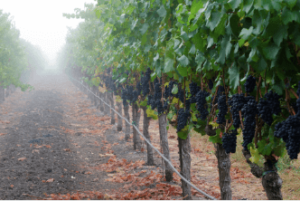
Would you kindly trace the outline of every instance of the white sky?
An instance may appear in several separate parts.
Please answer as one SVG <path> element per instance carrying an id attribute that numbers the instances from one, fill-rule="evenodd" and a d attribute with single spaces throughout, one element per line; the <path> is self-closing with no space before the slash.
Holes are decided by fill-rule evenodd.
<path id="1" fill-rule="evenodd" d="M 52 0 L 48 1 L 38 0 L 0 0 L 0 9 L 6 13 L 10 13 L 13 18 L 16 28 L 20 30 L 21 38 L 23 38 L 35 45 L 39 46 L 47 56 L 52 63 L 55 58 L 57 53 L 65 42 L 65 38 L 67 33 L 67 27 L 75 28 L 81 20 L 77 19 L 68 19 L 63 17 L 63 13 L 74 13 L 74 8 L 84 8 L 84 3 L 96 3 L 96 0 Z"/>

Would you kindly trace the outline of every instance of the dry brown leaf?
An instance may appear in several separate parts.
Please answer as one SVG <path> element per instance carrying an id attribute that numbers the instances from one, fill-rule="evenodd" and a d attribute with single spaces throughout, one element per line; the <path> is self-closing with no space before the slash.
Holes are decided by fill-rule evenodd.
<path id="1" fill-rule="evenodd" d="M 40 153 L 39 150 L 36 149 L 31 152 L 33 153 Z"/>
<path id="2" fill-rule="evenodd" d="M 90 172 L 86 172 L 85 174 L 89 175 L 93 173 Z"/>
<path id="3" fill-rule="evenodd" d="M 70 152 L 72 151 L 68 148 L 63 150 L 66 152 Z"/>
<path id="4" fill-rule="evenodd" d="M 14 188 L 14 185 L 10 185 L 10 188 Z"/>
<path id="5" fill-rule="evenodd" d="M 27 159 L 26 157 L 22 157 L 17 160 L 19 161 L 23 161 Z"/>
<path id="6" fill-rule="evenodd" d="M 0 136 L 6 135 L 8 133 L 0 133 Z"/>
<path id="7" fill-rule="evenodd" d="M 52 178 L 49 179 L 45 182 L 50 183 L 51 183 L 55 180 Z"/>

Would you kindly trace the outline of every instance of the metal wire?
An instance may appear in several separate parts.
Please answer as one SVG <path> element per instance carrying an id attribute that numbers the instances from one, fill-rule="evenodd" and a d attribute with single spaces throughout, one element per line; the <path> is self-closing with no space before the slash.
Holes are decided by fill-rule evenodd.
<path id="1" fill-rule="evenodd" d="M 159 155 L 166 161 L 177 175 L 184 181 L 189 185 L 195 189 L 195 190 L 204 195 L 208 198 L 212 200 L 217 200 L 216 198 L 207 194 L 201 190 L 199 189 L 193 184 L 180 174 L 169 160 L 160 152 L 154 147 L 142 133 L 140 133 L 139 129 L 133 124 L 132 124 L 124 117 L 120 114 L 113 108 L 108 104 L 101 98 L 95 94 L 88 88 L 85 86 L 80 82 L 74 78 L 73 79 L 70 75 L 71 78 L 80 84 L 84 87 L 96 97 L 102 101 L 105 104 L 110 107 L 110 109 L 114 111 L 115 113 L 123 119 L 130 125 L 131 125 L 135 128 L 137 132 Z"/>

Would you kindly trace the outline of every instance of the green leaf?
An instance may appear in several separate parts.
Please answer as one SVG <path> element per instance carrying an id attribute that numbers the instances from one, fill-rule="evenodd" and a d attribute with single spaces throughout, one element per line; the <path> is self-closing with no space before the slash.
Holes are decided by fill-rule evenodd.
<path id="1" fill-rule="evenodd" d="M 283 9 L 282 16 L 282 20 L 285 25 L 295 20 L 296 22 L 298 19 L 297 12 L 293 12 L 286 7 Z"/>
<path id="2" fill-rule="evenodd" d="M 223 15 L 223 13 L 218 11 L 217 12 L 213 12 L 211 15 L 211 16 L 210 20 L 207 20 L 206 26 L 208 26 L 212 32 L 219 23 Z"/>
<path id="3" fill-rule="evenodd" d="M 267 63 L 263 57 L 262 56 L 258 62 L 257 69 L 258 72 L 260 72 L 264 71 L 267 67 Z"/>
<path id="4" fill-rule="evenodd" d="M 167 12 L 164 6 L 162 5 L 157 11 L 158 15 L 163 18 L 166 16 Z"/>
<path id="5" fill-rule="evenodd" d="M 186 126 L 179 132 L 177 134 L 179 138 L 184 140 L 187 139 L 189 132 L 188 125 Z"/>
<path id="6" fill-rule="evenodd" d="M 186 77 L 188 72 L 188 68 L 180 66 L 177 68 L 177 69 L 180 75 L 184 77 Z"/>
<path id="7" fill-rule="evenodd" d="M 183 55 L 179 58 L 177 58 L 177 59 L 182 66 L 185 67 L 189 64 L 189 62 L 188 58 L 184 55 Z"/>
<path id="8" fill-rule="evenodd" d="M 287 3 L 291 10 L 292 10 L 292 8 L 296 5 L 297 1 L 298 0 L 286 0 Z"/>
<path id="9" fill-rule="evenodd" d="M 174 68 L 174 60 L 170 58 L 166 58 L 165 60 L 164 71 L 166 73 L 176 70 Z"/>
<path id="10" fill-rule="evenodd" d="M 278 53 L 280 49 L 281 48 L 276 45 L 277 44 L 272 43 L 269 43 L 268 46 L 267 46 L 261 49 L 263 49 L 263 52 L 266 58 L 271 60 L 275 59 L 275 58 Z"/>
<path id="11" fill-rule="evenodd" d="M 281 26 L 274 34 L 273 39 L 276 45 L 279 47 L 282 41 L 287 38 L 288 34 L 287 29 L 289 28 L 285 25 Z"/>
<path id="12" fill-rule="evenodd" d="M 173 87 L 171 93 L 173 94 L 177 94 L 178 92 L 178 86 L 177 85 L 173 85 Z"/>
<path id="13" fill-rule="evenodd" d="M 235 63 L 234 63 L 231 68 L 230 67 L 228 71 L 229 75 L 229 78 L 231 86 L 233 86 L 234 89 L 236 89 L 239 84 L 240 77 L 239 72 L 239 67 L 237 67 Z"/>
<path id="14" fill-rule="evenodd" d="M 247 14 L 249 12 L 253 5 L 253 2 L 255 1 L 251 0 L 244 0 L 244 4 L 243 9 Z"/>
<path id="15" fill-rule="evenodd" d="M 242 0 L 231 0 L 228 2 L 231 6 L 232 10 L 234 10 L 239 7 L 239 6 L 242 2 Z"/>
<path id="16" fill-rule="evenodd" d="M 199 9 L 203 8 L 203 4 L 201 0 L 198 1 L 194 0 L 192 3 L 192 4 L 189 17 L 188 20 L 189 21 L 195 17 Z"/>
<path id="17" fill-rule="evenodd" d="M 147 32 L 147 31 L 149 27 L 148 23 L 144 23 L 141 29 L 140 28 L 141 34 L 142 35 Z"/>
<path id="18" fill-rule="evenodd" d="M 249 29 L 243 28 L 239 36 L 240 37 L 245 41 L 247 40 L 252 33 L 253 31 L 253 29 L 252 25 Z"/>

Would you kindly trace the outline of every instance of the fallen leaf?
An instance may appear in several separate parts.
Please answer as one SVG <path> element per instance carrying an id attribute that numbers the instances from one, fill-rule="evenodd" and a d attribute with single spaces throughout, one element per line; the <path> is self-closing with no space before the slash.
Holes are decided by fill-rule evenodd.
<path id="1" fill-rule="evenodd" d="M 45 182 L 50 183 L 54 181 L 54 179 L 52 178 L 50 179 L 49 179 Z"/>
<path id="2" fill-rule="evenodd" d="M 70 152 L 72 151 L 68 148 L 67 149 L 63 149 L 65 150 L 63 151 Z"/>
<path id="3" fill-rule="evenodd" d="M 44 183 L 47 181 L 43 180 L 41 181 Z"/>
<path id="4" fill-rule="evenodd" d="M 19 161 L 23 161 L 27 159 L 26 157 L 22 157 L 17 160 Z"/>
<path id="5" fill-rule="evenodd" d="M 86 172 L 85 174 L 89 175 L 93 173 L 90 172 Z"/>
<path id="6" fill-rule="evenodd" d="M 6 135 L 8 133 L 0 133 L 0 136 Z"/>
<path id="7" fill-rule="evenodd" d="M 14 188 L 14 185 L 10 185 L 10 188 Z"/>
<path id="8" fill-rule="evenodd" d="M 52 147 L 49 145 L 45 145 L 45 147 L 50 148 Z"/>
<path id="9" fill-rule="evenodd" d="M 31 152 L 33 153 L 40 153 L 39 150 L 36 149 Z"/>

